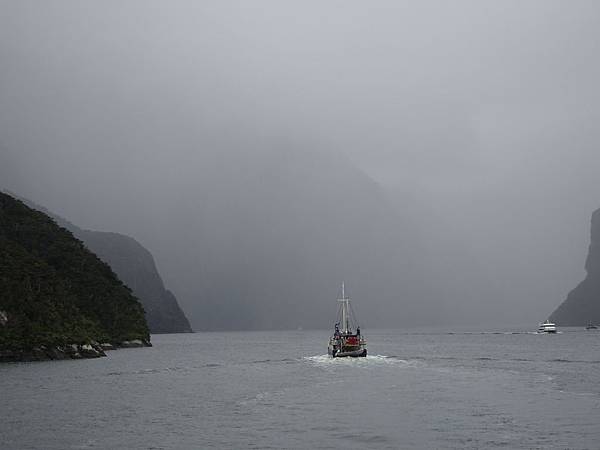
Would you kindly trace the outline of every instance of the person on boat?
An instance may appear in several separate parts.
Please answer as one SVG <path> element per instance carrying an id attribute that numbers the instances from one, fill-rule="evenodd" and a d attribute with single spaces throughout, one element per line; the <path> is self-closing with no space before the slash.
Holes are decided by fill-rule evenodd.
<path id="1" fill-rule="evenodd" d="M 360 327 L 357 327 L 356 333 L 357 337 L 361 338 L 360 337 Z"/>
<path id="2" fill-rule="evenodd" d="M 340 334 L 339 327 L 339 323 L 336 323 L 335 325 L 335 329 L 334 336 L 337 338 L 339 338 Z"/>

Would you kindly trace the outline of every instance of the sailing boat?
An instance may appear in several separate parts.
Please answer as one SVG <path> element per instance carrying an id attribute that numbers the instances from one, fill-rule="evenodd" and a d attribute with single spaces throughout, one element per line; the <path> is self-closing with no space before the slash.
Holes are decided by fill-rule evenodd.
<path id="1" fill-rule="evenodd" d="M 335 325 L 335 329 L 334 334 L 329 338 L 328 354 L 334 358 L 339 357 L 367 357 L 366 341 L 361 334 L 360 328 L 354 317 L 350 304 L 350 298 L 345 295 L 344 283 L 342 283 L 342 297 L 337 301 L 341 303 L 338 317 L 340 319 Z M 352 326 L 356 323 L 356 331 L 353 333 Z"/>

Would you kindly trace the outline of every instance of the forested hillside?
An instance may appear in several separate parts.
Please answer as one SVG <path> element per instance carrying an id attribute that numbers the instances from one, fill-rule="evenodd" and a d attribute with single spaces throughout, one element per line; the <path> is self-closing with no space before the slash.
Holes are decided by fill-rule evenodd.
<path id="1" fill-rule="evenodd" d="M 69 344 L 82 344 L 94 341 L 111 343 L 118 345 L 124 341 L 139 340 L 149 343 L 149 333 L 142 306 L 127 287 L 118 279 L 109 266 L 91 252 L 67 230 L 60 227 L 47 215 L 29 208 L 20 201 L 0 192 L 0 350 L 26 350 L 41 346 L 57 346 Z"/>
<path id="2" fill-rule="evenodd" d="M 55 220 L 58 225 L 72 232 L 75 237 L 80 240 L 103 261 L 109 264 L 120 280 L 126 284 L 140 301 L 146 313 L 146 319 L 151 333 L 169 333 L 192 332 L 188 319 L 182 311 L 174 294 L 166 288 L 156 266 L 153 256 L 150 251 L 133 238 L 119 233 L 90 230 L 81 228 L 41 206 L 25 198 L 19 198 L 27 205 L 46 214 Z"/>

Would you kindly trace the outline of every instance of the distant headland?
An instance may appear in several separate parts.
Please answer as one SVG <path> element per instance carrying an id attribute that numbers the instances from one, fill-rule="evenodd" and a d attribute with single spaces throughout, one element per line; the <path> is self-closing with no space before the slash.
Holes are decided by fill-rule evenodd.
<path id="1" fill-rule="evenodd" d="M 566 299 L 550 316 L 550 320 L 564 326 L 583 326 L 590 323 L 600 323 L 600 208 L 593 213 L 591 221 L 591 240 L 585 266 L 587 274 L 586 278 L 574 289 L 569 293 Z"/>

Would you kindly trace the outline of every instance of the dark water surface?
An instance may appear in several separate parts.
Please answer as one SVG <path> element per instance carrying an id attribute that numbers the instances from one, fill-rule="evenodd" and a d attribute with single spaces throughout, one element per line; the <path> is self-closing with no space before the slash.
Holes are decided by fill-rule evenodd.
<path id="1" fill-rule="evenodd" d="M 600 331 L 566 330 L 560 335 L 501 332 L 497 333 L 424 331 L 371 331 L 366 334 L 370 356 L 365 359 L 329 359 L 326 355 L 327 331 L 201 333 L 153 336 L 154 348 L 113 351 L 106 359 L 9 364 L 0 364 L 0 448 L 5 449 L 71 449 L 334 448 L 545 448 L 600 449 Z"/>

